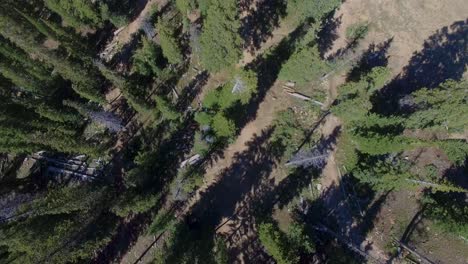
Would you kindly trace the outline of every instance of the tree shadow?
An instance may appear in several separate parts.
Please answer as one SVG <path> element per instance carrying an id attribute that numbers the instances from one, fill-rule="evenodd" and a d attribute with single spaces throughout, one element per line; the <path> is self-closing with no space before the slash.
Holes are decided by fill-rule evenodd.
<path id="1" fill-rule="evenodd" d="M 268 140 L 273 132 L 274 128 L 269 128 L 253 138 L 252 140 L 247 143 L 248 149 L 241 153 L 235 155 L 231 166 L 223 170 L 218 176 L 218 180 L 201 194 L 200 200 L 195 204 L 186 220 L 192 228 L 196 228 L 203 226 L 204 229 L 210 227 L 212 231 L 223 226 L 228 227 L 235 230 L 228 239 L 228 241 L 236 240 L 248 234 L 254 228 L 254 223 L 250 217 L 250 206 L 252 199 L 264 191 L 264 188 L 273 184 L 268 177 L 275 166 L 276 161 L 280 157 L 273 156 L 268 149 L 269 147 Z M 249 240 L 248 248 L 240 249 L 244 254 L 246 257 L 254 259 L 263 259 L 267 258 L 259 243 Z M 239 226 L 229 226 L 229 223 L 220 224 L 223 219 L 232 219 L 240 217 L 243 220 L 238 222 Z M 232 251 L 232 257 L 236 255 L 235 251 L 239 249 Z M 257 246 L 252 246 L 256 243 Z"/>
<path id="2" fill-rule="evenodd" d="M 206 83 L 208 79 L 209 75 L 207 71 L 203 71 L 195 76 L 191 82 L 184 88 L 179 98 L 175 107 L 179 112 L 183 112 L 188 109 L 187 108 L 201 91 L 203 87 Z"/>
<path id="3" fill-rule="evenodd" d="M 203 219 L 214 225 L 218 224 L 222 217 L 230 217 L 235 211 L 236 207 L 236 203 L 251 191 L 257 188 L 264 177 L 268 176 L 271 171 L 274 167 L 276 158 L 270 155 L 267 144 L 269 138 L 273 132 L 274 128 L 270 128 L 261 132 L 261 135 L 255 136 L 252 140 L 247 143 L 248 149 L 241 153 L 236 154 L 233 159 L 232 165 L 221 172 L 219 176 L 219 180 L 202 194 L 202 197 L 193 210 L 192 218 L 202 219 L 204 214 L 211 211 L 213 212 L 211 219 Z"/>
<path id="4" fill-rule="evenodd" d="M 283 63 L 285 63 L 293 53 L 295 49 L 298 40 L 306 34 L 310 27 L 308 21 L 299 26 L 286 38 L 281 41 L 271 52 L 266 52 L 265 56 L 258 57 L 251 63 L 244 67 L 248 70 L 251 70 L 257 73 L 258 81 L 256 94 L 251 99 L 247 105 L 237 105 L 233 108 L 228 110 L 229 112 L 236 113 L 243 113 L 243 115 L 236 120 L 236 124 L 240 127 L 239 131 L 248 123 L 256 118 L 259 104 L 263 101 L 267 93 L 272 87 L 275 82 L 282 67 Z"/>
<path id="5" fill-rule="evenodd" d="M 354 68 L 348 73 L 346 82 L 355 82 L 359 81 L 363 77 L 369 74 L 373 67 L 383 67 L 387 66 L 388 62 L 388 56 L 386 55 L 393 41 L 393 37 L 379 44 L 370 44 L 367 50 L 362 55 L 360 60 Z"/>
<path id="6" fill-rule="evenodd" d="M 338 39 L 339 35 L 338 35 L 337 31 L 342 22 L 342 14 L 338 17 L 334 17 L 335 13 L 335 9 L 327 15 L 324 20 L 322 24 L 322 28 L 318 34 L 318 46 L 320 53 L 321 57 L 324 58 L 325 54 L 332 49 L 334 41 Z"/>
<path id="7" fill-rule="evenodd" d="M 455 166 L 453 166 L 444 172 L 444 174 L 443 178 L 446 179 L 454 184 L 466 190 L 468 190 L 468 177 L 466 177 L 468 174 L 468 160 L 464 165 L 459 167 Z"/>
<path id="8" fill-rule="evenodd" d="M 284 0 L 271 0 L 267 1 L 256 1 L 256 7 L 248 9 L 249 15 L 241 19 L 241 36 L 244 40 L 244 44 L 249 52 L 253 53 L 260 48 L 262 43 L 272 36 L 272 32 L 279 24 L 280 19 L 286 15 L 286 4 Z"/>
<path id="9" fill-rule="evenodd" d="M 189 116 L 185 121 L 180 124 L 168 137 L 160 140 L 153 146 L 146 146 L 144 138 L 152 139 L 160 137 L 170 126 L 166 124 L 162 124 L 156 128 L 147 131 L 143 131 L 139 138 L 139 142 L 135 142 L 137 150 L 139 144 L 141 151 L 150 153 L 139 164 L 138 185 L 133 189 L 129 189 L 129 192 L 135 192 L 142 197 L 157 193 L 161 194 L 161 197 L 167 197 L 170 190 L 169 185 L 177 175 L 180 163 L 185 157 L 192 147 L 194 134 L 197 127 L 194 120 Z M 165 198 L 161 198 L 149 209 L 144 212 L 135 214 L 127 220 L 120 218 L 120 223 L 116 233 L 108 244 L 94 258 L 93 263 L 113 263 L 121 259 L 128 250 L 136 241 L 141 233 L 145 231 L 147 226 L 152 222 L 154 214 L 165 202 Z M 136 152 L 128 150 L 128 153 L 123 153 L 120 162 L 136 157 Z M 117 184 L 117 198 L 126 194 L 126 189 L 121 182 Z M 135 167 L 135 164 L 130 164 L 129 168 Z M 123 164 L 121 164 L 115 168 L 122 168 Z M 156 150 L 147 150 L 152 147 Z"/>
<path id="10" fill-rule="evenodd" d="M 111 239 L 90 262 L 91 263 L 99 264 L 104 263 L 115 263 L 116 260 L 120 260 L 123 256 L 128 250 L 136 241 L 141 233 L 145 230 L 146 226 L 150 224 L 152 219 L 151 215 L 148 211 L 147 213 L 140 214 L 127 222 L 122 219 L 120 219 L 117 229 L 114 236 L 113 235 Z"/>
<path id="11" fill-rule="evenodd" d="M 374 226 L 374 221 L 379 213 L 387 198 L 391 191 L 387 191 L 379 196 L 370 204 L 367 207 L 362 213 L 363 215 L 358 219 L 358 223 L 351 232 L 356 232 L 360 234 L 362 240 L 358 242 L 359 244 L 363 242 L 368 233 L 373 230 Z"/>
<path id="12" fill-rule="evenodd" d="M 409 109 L 399 109 L 399 100 L 417 90 L 421 88 L 435 88 L 448 79 L 461 80 L 468 64 L 468 56 L 466 55 L 468 42 L 467 38 L 468 32 L 467 20 L 462 20 L 440 29 L 426 40 L 421 51 L 415 53 L 408 64 L 398 76 L 381 90 L 374 98 L 378 103 L 374 105 L 375 111 L 387 114 L 391 114 L 397 111 L 405 111 Z"/>

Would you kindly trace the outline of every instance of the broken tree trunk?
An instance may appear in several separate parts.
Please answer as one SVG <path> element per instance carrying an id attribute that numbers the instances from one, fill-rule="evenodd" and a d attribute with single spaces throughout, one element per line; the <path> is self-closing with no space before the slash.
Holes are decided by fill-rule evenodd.
<path id="1" fill-rule="evenodd" d="M 406 250 L 412 254 L 416 257 L 417 257 L 420 262 L 424 264 L 436 264 L 424 256 L 420 254 L 410 247 L 404 243 L 395 239 L 393 240 L 401 247 Z"/>
<path id="2" fill-rule="evenodd" d="M 180 168 L 183 168 L 187 166 L 188 165 L 192 165 L 196 163 L 201 159 L 201 155 L 197 154 L 193 156 L 192 156 L 189 158 L 185 160 L 180 164 Z"/>
<path id="3" fill-rule="evenodd" d="M 309 101 L 313 103 L 322 107 L 324 104 L 309 97 L 305 95 L 295 92 L 290 92 L 285 90 L 286 93 L 292 96 L 300 99 L 305 101 Z"/>
<path id="4" fill-rule="evenodd" d="M 320 156 L 308 157 L 296 160 L 292 160 L 286 163 L 285 165 L 288 166 L 306 166 L 312 164 L 318 163 L 322 163 L 327 159 L 328 155 L 318 155 Z"/>
<path id="5" fill-rule="evenodd" d="M 368 254 L 358 246 L 357 246 L 347 239 L 331 230 L 327 227 L 321 224 L 312 227 L 317 230 L 328 234 L 335 238 L 341 243 L 345 245 L 352 251 L 360 255 L 366 259 L 366 260 L 370 260 L 371 259 L 378 263 L 386 263 L 386 261 L 382 261 L 381 259 L 378 259 Z"/>
<path id="6" fill-rule="evenodd" d="M 440 190 L 444 190 L 458 192 L 468 192 L 468 190 L 466 190 L 462 188 L 454 186 L 439 184 L 434 183 L 425 181 L 410 179 L 406 179 L 406 181 L 411 182 L 415 184 L 424 186 L 429 187 Z"/>

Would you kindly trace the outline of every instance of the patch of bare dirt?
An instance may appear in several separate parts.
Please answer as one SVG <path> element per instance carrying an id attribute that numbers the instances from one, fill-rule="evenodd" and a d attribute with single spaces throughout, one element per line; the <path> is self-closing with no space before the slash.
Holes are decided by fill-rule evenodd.
<path id="1" fill-rule="evenodd" d="M 284 26 L 281 26 L 276 28 L 271 32 L 271 36 L 265 41 L 259 49 L 254 51 L 253 53 L 250 51 L 245 49 L 243 52 L 243 59 L 239 62 L 239 66 L 244 66 L 254 61 L 259 55 L 264 53 L 267 50 L 281 42 L 284 38 L 288 36 L 295 28 L 291 25 L 285 23 Z"/>
<path id="2" fill-rule="evenodd" d="M 392 238 L 399 240 L 402 236 L 407 226 L 413 217 L 420 209 L 418 202 L 419 194 L 412 191 L 401 190 L 389 193 L 386 197 L 373 221 L 373 225 L 374 227 L 369 234 L 368 237 L 373 239 L 375 245 L 383 249 L 390 250 L 390 243 Z"/>
<path id="3" fill-rule="evenodd" d="M 200 199 L 200 195 L 208 188 L 217 181 L 217 176 L 221 174 L 222 171 L 232 165 L 233 159 L 236 155 L 245 151 L 248 149 L 247 143 L 255 137 L 255 135 L 260 135 L 262 131 L 267 129 L 272 123 L 275 117 L 275 113 L 279 111 L 287 108 L 289 104 L 287 100 L 280 94 L 282 86 L 278 81 L 269 91 L 266 95 L 264 101 L 259 106 L 257 113 L 257 118 L 247 124 L 241 131 L 235 142 L 229 145 L 228 148 L 223 151 L 222 158 L 214 162 L 211 166 L 207 168 L 205 175 L 205 181 L 203 186 L 197 191 L 195 196 L 191 199 L 191 204 L 195 203 Z"/>
<path id="4" fill-rule="evenodd" d="M 368 22 L 370 27 L 369 33 L 365 39 L 359 45 L 358 49 L 366 49 L 372 43 L 382 43 L 393 38 L 388 54 L 390 56 L 388 65 L 394 74 L 398 74 L 409 61 L 414 52 L 420 51 L 423 47 L 424 41 L 437 30 L 445 26 L 450 26 L 453 22 L 466 19 L 468 12 L 468 6 L 464 0 L 452 0 L 448 1 L 434 0 L 350 0 L 344 2 L 334 17 L 342 19 L 337 31 L 338 38 L 333 44 L 332 49 L 326 54 L 330 55 L 343 48 L 348 44 L 346 40 L 346 28 L 353 24 L 361 22 Z"/>
<path id="5" fill-rule="evenodd" d="M 436 263 L 464 264 L 468 263 L 468 249 L 467 242 L 460 238 L 442 231 L 434 227 L 430 221 L 424 220 L 418 224 L 409 244 L 417 246 L 420 252 Z"/>
<path id="6" fill-rule="evenodd" d="M 49 38 L 45 40 L 43 44 L 44 47 L 50 50 L 55 50 L 59 48 L 60 44 L 59 42 L 53 39 Z"/>
<path id="7" fill-rule="evenodd" d="M 437 148 L 431 147 L 425 148 L 420 148 L 410 151 L 404 153 L 408 159 L 415 163 L 416 167 L 422 170 L 426 166 L 430 165 L 434 165 L 441 173 L 451 167 L 451 163 L 448 158 L 446 154 L 441 150 Z"/>

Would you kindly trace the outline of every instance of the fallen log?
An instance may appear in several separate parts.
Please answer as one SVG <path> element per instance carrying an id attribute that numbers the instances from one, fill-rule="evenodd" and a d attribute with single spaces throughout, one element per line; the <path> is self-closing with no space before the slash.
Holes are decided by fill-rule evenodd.
<path id="1" fill-rule="evenodd" d="M 296 92 L 290 92 L 285 90 L 286 93 L 294 97 L 301 99 L 305 101 L 309 101 L 320 106 L 324 106 L 324 104 L 318 101 L 314 100 L 307 96 Z"/>
<path id="2" fill-rule="evenodd" d="M 327 227 L 321 224 L 319 224 L 312 227 L 318 231 L 320 231 L 326 233 L 335 238 L 341 243 L 345 245 L 352 251 L 360 255 L 367 260 L 373 260 L 374 262 L 381 263 L 386 263 L 386 259 L 385 261 L 383 261 L 372 256 L 368 254 L 364 251 L 358 246 L 357 246 L 347 239 L 331 230 Z"/>
<path id="3" fill-rule="evenodd" d="M 393 240 L 401 247 L 406 250 L 413 255 L 418 258 L 418 259 L 421 263 L 428 264 L 436 264 L 424 256 L 420 254 L 410 247 L 404 243 L 395 239 Z"/>

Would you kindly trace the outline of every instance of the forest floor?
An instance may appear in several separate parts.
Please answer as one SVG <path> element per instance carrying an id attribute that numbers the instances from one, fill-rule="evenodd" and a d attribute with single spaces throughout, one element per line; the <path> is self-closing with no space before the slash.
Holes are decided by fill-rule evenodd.
<path id="1" fill-rule="evenodd" d="M 386 52 L 387 60 L 386 66 L 390 69 L 394 78 L 402 78 L 414 69 L 411 67 L 421 67 L 421 65 L 412 65 L 416 58 L 422 58 L 419 62 L 433 67 L 429 72 L 444 66 L 448 68 L 453 67 L 452 62 L 439 59 L 457 48 L 446 44 L 450 41 L 463 41 L 464 36 L 450 35 L 458 28 L 455 22 L 461 21 L 462 27 L 466 27 L 466 16 L 468 12 L 468 7 L 463 0 L 440 1 L 436 0 L 393 1 L 383 0 L 353 0 L 344 2 L 334 17 L 335 26 L 333 44 L 326 53 L 329 56 L 337 53 L 349 44 L 345 36 L 347 27 L 357 23 L 369 23 L 369 33 L 359 44 L 355 49 L 357 53 L 365 53 L 373 44 L 390 43 L 381 51 Z M 345 201 L 344 197 L 335 196 L 335 201 L 326 200 L 332 208 L 336 208 L 333 214 L 346 233 L 356 229 L 362 234 L 367 234 L 366 238 L 353 238 L 352 234 L 348 233 L 349 237 L 365 248 L 367 253 L 377 259 L 384 260 L 388 258 L 385 252 L 389 250 L 391 238 L 399 238 L 415 213 L 419 210 L 417 199 L 407 192 L 393 192 L 389 194 L 380 194 L 364 209 L 367 213 L 361 221 L 365 222 L 372 217 L 370 224 L 372 228 L 352 228 L 358 225 L 356 219 L 350 219 L 349 207 L 339 206 L 339 201 Z M 414 240 L 409 243 L 431 259 L 451 263 L 467 263 L 468 255 L 462 253 L 466 247 L 460 239 L 451 238 L 452 247 L 446 248 L 448 239 L 445 235 L 438 232 L 432 233 L 437 239 L 428 239 L 430 227 L 424 226 L 420 222 Z M 340 174 L 335 163 L 335 152 L 333 152 L 321 177 L 322 194 L 328 193 L 326 189 L 337 188 L 340 184 Z M 417 157 L 429 156 L 425 160 L 438 161 L 444 160 L 440 153 L 434 153 L 432 149 L 425 149 Z M 333 91 L 336 84 L 330 86 L 331 94 L 337 93 Z M 453 135 L 463 139 L 467 135 Z M 422 79 L 421 84 L 429 83 Z M 342 217 L 348 214 L 348 219 Z M 441 72 L 446 73 L 442 67 Z"/>
<path id="2" fill-rule="evenodd" d="M 282 82 L 276 81 L 266 94 L 264 99 L 260 104 L 257 111 L 255 119 L 247 124 L 241 131 L 235 142 L 229 145 L 220 156 L 222 157 L 208 167 L 204 179 L 204 184 L 197 190 L 195 195 L 189 200 L 187 208 L 190 208 L 199 201 L 203 192 L 216 183 L 221 172 L 232 165 L 234 157 L 247 150 L 249 141 L 267 129 L 271 124 L 275 117 L 275 113 L 292 105 L 291 101 L 284 97 L 282 93 Z M 288 36 L 294 29 L 291 24 L 287 24 L 283 27 L 277 27 L 271 33 L 271 37 L 266 40 L 262 45 L 260 49 L 253 52 L 245 50 L 238 66 L 240 67 L 252 62 L 265 51 L 277 45 L 283 38 Z M 133 263 L 147 248 L 154 240 L 153 236 L 149 235 L 144 235 L 139 237 L 134 246 L 123 257 L 121 263 L 128 264 Z M 218 87 L 220 83 L 224 83 L 227 79 L 228 73 L 222 72 L 210 75 L 205 85 L 199 95 L 197 96 L 196 101 L 201 102 L 208 91 Z M 153 253 L 151 249 L 142 260 L 142 263 L 146 263 L 152 260 Z M 184 212 L 188 213 L 190 210 L 188 209 Z"/>
<path id="3" fill-rule="evenodd" d="M 267 92 L 257 111 L 256 118 L 245 126 L 236 140 L 226 148 L 220 158 L 207 168 L 203 185 L 189 203 L 188 212 L 206 196 L 213 195 L 213 188 L 224 199 L 230 201 L 228 208 L 213 208 L 220 211 L 224 217 L 217 232 L 230 238 L 228 245 L 232 251 L 238 252 L 238 263 L 249 263 L 253 261 L 248 254 L 254 251 L 256 235 L 253 216 L 249 214 L 250 210 L 245 210 L 251 203 L 254 196 L 261 195 L 261 189 L 270 184 L 278 184 L 285 176 L 278 161 L 265 157 L 263 135 L 267 133 L 275 117 L 275 113 L 294 104 L 282 94 L 281 84 L 278 80 Z M 369 34 L 355 48 L 355 54 L 361 54 L 368 50 L 371 45 L 389 42 L 389 47 L 385 50 L 388 61 L 387 66 L 391 69 L 393 76 L 404 75 L 405 66 L 411 63 L 412 58 L 425 47 L 424 42 L 438 30 L 455 22 L 466 19 L 467 8 L 463 0 L 440 1 L 436 0 L 393 1 L 385 0 L 351 0 L 343 3 L 334 16 L 336 24 L 333 34 L 334 38 L 326 54 L 332 55 L 347 47 L 346 28 L 352 24 L 366 22 L 370 28 Z M 415 200 L 405 195 L 393 194 L 389 196 L 404 199 L 396 204 L 389 198 L 382 207 L 385 211 L 378 210 L 373 230 L 368 233 L 367 237 L 361 238 L 359 234 L 350 234 L 349 230 L 356 225 L 343 196 L 340 190 L 341 178 L 334 149 L 320 178 L 322 199 L 327 207 L 334 210 L 332 216 L 337 220 L 339 228 L 370 255 L 382 261 L 388 258 L 385 252 L 387 244 L 382 238 L 387 236 L 395 223 L 396 212 L 401 213 L 402 223 L 407 223 L 408 215 L 413 214 L 417 207 Z M 294 29 L 280 25 L 272 31 L 271 37 L 264 42 L 260 48 L 253 52 L 246 50 L 239 65 L 245 65 L 253 61 L 256 57 L 277 44 Z M 337 74 L 328 79 L 328 103 L 331 104 L 338 94 L 337 87 L 346 81 L 346 75 Z M 130 263 L 145 247 L 152 240 L 150 236 L 142 236 L 121 263 Z M 326 117 L 319 129 L 321 134 L 326 137 L 341 126 L 340 120 L 331 115 Z M 212 75 L 200 96 L 199 101 L 206 92 L 224 80 L 222 73 L 216 75 Z M 229 177 L 239 179 L 238 186 L 227 186 Z M 432 251 L 438 247 L 452 251 L 441 244 L 431 246 Z M 452 263 L 462 263 L 463 259 L 452 258 Z M 408 202 L 403 211 L 396 209 Z M 377 198 L 369 207 L 378 203 Z M 241 198 L 236 191 L 244 194 Z M 453 247 L 458 250 L 454 255 L 459 253 L 459 247 Z M 227 204 L 220 202 L 220 206 Z M 337 194 L 332 195 L 331 190 Z"/>

